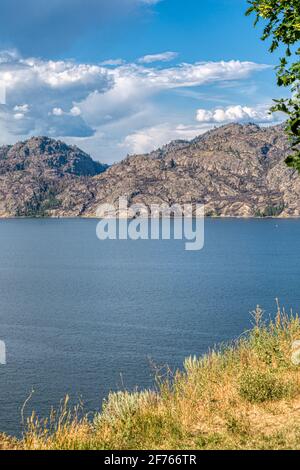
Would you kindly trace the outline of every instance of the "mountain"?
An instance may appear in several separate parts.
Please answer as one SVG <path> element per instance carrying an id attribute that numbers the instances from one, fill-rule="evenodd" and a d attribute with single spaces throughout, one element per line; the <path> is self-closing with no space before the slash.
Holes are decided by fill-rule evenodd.
<path id="1" fill-rule="evenodd" d="M 92 215 L 100 202 L 114 202 L 120 194 L 127 194 L 130 202 L 147 204 L 165 202 L 171 205 L 175 203 L 183 204 L 192 202 L 205 203 L 207 216 L 238 216 L 242 217 L 259 216 L 300 216 L 300 177 L 296 171 L 287 167 L 284 161 L 290 151 L 289 144 L 283 130 L 283 126 L 264 128 L 252 124 L 244 125 L 232 124 L 217 128 L 191 141 L 176 141 L 156 151 L 146 155 L 135 155 L 127 158 L 122 162 L 113 166 L 105 173 L 97 177 L 98 183 L 94 201 L 87 208 L 86 213 Z"/>
<path id="2" fill-rule="evenodd" d="M 149 154 L 130 156 L 109 168 L 96 162 L 76 147 L 71 147 L 61 142 L 46 138 L 34 138 L 13 146 L 0 148 L 0 216 L 85 216 L 90 217 L 95 216 L 99 204 L 116 202 L 119 196 L 127 196 L 130 203 L 143 203 L 147 205 L 165 202 L 169 204 L 197 202 L 206 204 L 206 216 L 237 216 L 241 217 L 262 216 L 300 216 L 300 177 L 296 171 L 287 167 L 284 162 L 290 150 L 288 141 L 281 126 L 262 128 L 253 124 L 244 125 L 230 124 L 210 131 L 191 141 L 175 141 Z"/>
<path id="3" fill-rule="evenodd" d="M 55 215 L 67 213 L 69 206 L 73 208 L 70 214 L 78 215 L 87 203 L 93 196 L 89 182 L 95 176 L 107 170 L 108 166 L 95 161 L 88 155 L 75 146 L 69 146 L 62 142 L 44 137 L 38 137 L 12 146 L 0 147 L 0 216 L 32 216 Z"/>

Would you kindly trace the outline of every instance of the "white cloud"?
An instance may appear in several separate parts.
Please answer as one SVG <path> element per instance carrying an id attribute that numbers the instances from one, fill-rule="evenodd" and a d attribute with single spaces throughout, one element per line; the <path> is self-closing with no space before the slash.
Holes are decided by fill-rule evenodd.
<path id="1" fill-rule="evenodd" d="M 26 116 L 22 113 L 17 113 L 15 114 L 14 115 L 14 119 L 17 120 L 21 120 Z"/>
<path id="2" fill-rule="evenodd" d="M 53 107 L 52 114 L 55 116 L 61 116 L 65 113 L 64 112 L 61 108 L 56 108 L 58 107 L 54 108 Z"/>
<path id="3" fill-rule="evenodd" d="M 49 113 L 49 115 L 58 116 L 67 116 L 67 115 L 76 117 L 81 115 L 81 111 L 79 107 L 77 106 L 73 106 L 68 113 L 61 108 L 59 107 L 52 108 L 54 109 Z"/>
<path id="4" fill-rule="evenodd" d="M 21 57 L 16 51 L 3 51 L 0 55 L 0 81 L 6 85 L 6 104 L 0 107 L 0 130 L 7 140 L 25 138 L 30 135 L 47 135 L 60 138 L 77 139 L 76 143 L 80 145 L 79 139 L 84 139 L 84 146 L 90 150 L 92 146 L 87 139 L 93 139 L 94 147 L 93 154 L 100 157 L 101 149 L 106 149 L 108 156 L 106 160 L 117 153 L 122 154 L 118 144 L 123 141 L 123 148 L 146 151 L 175 138 L 186 138 L 201 131 L 201 126 L 192 126 L 182 127 L 170 122 L 170 110 L 166 108 L 163 116 L 163 96 L 179 90 L 193 89 L 201 86 L 245 79 L 255 72 L 265 70 L 267 66 L 250 62 L 232 61 L 184 63 L 175 66 L 151 67 L 140 64 L 124 64 L 113 67 L 94 64 L 76 63 L 72 61 L 55 61 Z M 203 122 L 212 122 L 213 115 L 204 115 Z M 173 116 L 172 121 L 185 122 L 180 116 Z M 176 95 L 172 101 L 176 106 Z"/>
<path id="5" fill-rule="evenodd" d="M 119 66 L 124 64 L 125 62 L 124 60 L 119 58 L 120 59 L 108 59 L 101 62 L 100 61 L 100 65 L 105 66 Z"/>
<path id="6" fill-rule="evenodd" d="M 136 79 L 144 86 L 155 88 L 170 89 L 184 87 L 198 86 L 215 82 L 219 82 L 231 80 L 236 80 L 248 77 L 251 73 L 269 68 L 268 66 L 251 62 L 244 62 L 232 60 L 231 61 L 207 62 L 197 62 L 193 64 L 184 63 L 176 66 L 162 69 L 151 68 L 147 68 L 140 66 L 132 65 L 121 67 L 117 70 L 117 76 Z"/>
<path id="7" fill-rule="evenodd" d="M 203 123 L 215 123 L 238 122 L 253 121 L 262 123 L 267 122 L 272 122 L 278 118 L 269 112 L 270 106 L 264 105 L 263 106 L 251 107 L 239 105 L 229 106 L 225 108 L 218 108 L 211 110 L 202 109 L 198 109 L 196 117 L 197 121 Z"/>
<path id="8" fill-rule="evenodd" d="M 30 108 L 28 104 L 25 104 L 21 105 L 16 105 L 13 110 L 16 112 L 19 112 L 24 113 L 24 114 L 29 112 Z"/>
<path id="9" fill-rule="evenodd" d="M 146 64 L 157 62 L 168 62 L 173 60 L 178 57 L 178 53 L 169 51 L 169 52 L 160 53 L 156 54 L 152 54 L 146 55 L 142 57 L 138 60 L 139 63 Z"/>
<path id="10" fill-rule="evenodd" d="M 73 106 L 71 110 L 70 109 L 70 114 L 73 116 L 80 116 L 81 114 L 81 109 L 77 106 Z"/>
<path id="11" fill-rule="evenodd" d="M 80 108 L 75 102 L 83 100 L 88 97 L 91 92 L 104 92 L 113 85 L 114 79 L 104 67 L 91 64 L 77 64 L 72 61 L 45 61 L 34 58 L 23 59 L 15 52 L 4 51 L 0 56 L 0 80 L 6 92 L 5 113 L 0 116 L 0 120 L 6 119 L 5 128 L 11 131 L 14 136 L 20 127 L 14 123 L 27 116 L 26 132 L 32 134 L 48 134 L 54 136 L 76 135 L 81 136 L 91 136 L 95 131 L 82 119 Z M 14 119 L 7 119 L 10 114 Z"/>
<path id="12" fill-rule="evenodd" d="M 112 119 L 118 120 L 137 113 L 144 109 L 151 101 L 154 96 L 163 92 L 184 88 L 199 86 L 212 83 L 220 82 L 224 80 L 235 80 L 245 78 L 255 71 L 265 70 L 266 66 L 248 62 L 232 61 L 226 62 L 223 61 L 219 62 L 215 62 L 188 64 L 183 64 L 173 67 L 158 69 L 153 67 L 149 68 L 141 65 L 131 64 L 119 67 L 109 72 L 113 78 L 114 85 L 105 92 L 97 92 L 92 93 L 84 100 L 80 104 L 82 114 L 90 125 L 98 126 L 106 123 L 108 115 Z"/>
<path id="13" fill-rule="evenodd" d="M 174 140 L 190 140 L 206 131 L 211 126 L 192 126 L 180 125 L 174 126 L 169 123 L 165 123 L 160 125 L 142 129 L 137 132 L 128 135 L 120 145 L 121 148 L 126 148 L 129 153 L 138 154 L 142 154 L 147 153 L 164 145 Z"/>

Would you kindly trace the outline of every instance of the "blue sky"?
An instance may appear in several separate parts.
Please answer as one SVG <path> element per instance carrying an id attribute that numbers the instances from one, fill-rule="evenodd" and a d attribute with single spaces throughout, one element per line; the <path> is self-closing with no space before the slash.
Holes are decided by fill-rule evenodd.
<path id="1" fill-rule="evenodd" d="M 104 162 L 118 161 L 128 153 L 147 152 L 174 139 L 190 139 L 212 127 L 232 122 L 255 122 L 266 125 L 277 122 L 280 117 L 268 115 L 268 109 L 273 99 L 284 93 L 276 87 L 274 68 L 276 57 L 269 54 L 267 45 L 259 40 L 260 28 L 253 29 L 253 18 L 245 17 L 247 2 L 243 0 L 54 0 L 2 0 L 0 23 L 0 87 L 6 89 L 6 100 L 0 107 L 0 143 L 11 143 L 36 135 L 47 135 L 76 144 Z"/>
<path id="2" fill-rule="evenodd" d="M 265 47 L 262 47 L 257 30 L 254 30 L 251 19 L 244 15 L 248 3 L 242 0 L 165 0 L 156 4 L 151 13 L 143 15 L 135 15 L 129 24 L 125 24 L 112 34 L 111 28 L 96 31 L 92 34 L 87 35 L 85 42 L 77 43 L 71 50 L 71 54 L 82 60 L 96 60 L 114 57 L 121 57 L 133 62 L 138 57 L 154 52 L 173 50 L 178 52 L 182 60 L 192 62 L 200 60 L 229 60 L 234 58 L 272 63 Z M 104 41 L 105 47 L 99 49 L 99 45 Z"/>

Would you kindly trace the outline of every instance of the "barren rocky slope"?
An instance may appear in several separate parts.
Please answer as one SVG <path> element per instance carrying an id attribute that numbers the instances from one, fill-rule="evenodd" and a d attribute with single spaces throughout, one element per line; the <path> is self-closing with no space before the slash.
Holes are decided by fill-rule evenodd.
<path id="1" fill-rule="evenodd" d="M 60 215 L 78 215 L 83 211 L 86 204 L 93 198 L 93 194 L 90 183 L 95 175 L 99 174 L 106 170 L 107 166 L 94 161 L 85 153 L 76 147 L 69 146 L 62 142 L 44 137 L 39 137 L 11 146 L 0 147 L 0 217 L 15 216 L 29 216 Z"/>
<path id="2" fill-rule="evenodd" d="M 86 209 L 86 214 L 93 214 L 99 202 L 113 202 L 119 195 L 127 194 L 131 202 L 137 203 L 142 202 L 146 204 L 165 202 L 169 204 L 194 202 L 205 203 L 207 215 L 220 216 L 300 216 L 300 177 L 296 171 L 289 169 L 283 161 L 289 153 L 289 146 L 282 127 L 262 128 L 251 124 L 243 126 L 234 124 L 215 129 L 189 142 L 180 141 L 174 142 L 148 155 L 131 156 L 96 178 L 98 181 L 95 199 Z"/>
<path id="3" fill-rule="evenodd" d="M 38 215 L 61 216 L 95 216 L 99 204 L 116 202 L 119 196 L 127 195 L 130 203 L 142 203 L 148 204 L 165 202 L 169 204 L 194 202 L 205 203 L 207 216 L 239 216 L 243 217 L 258 216 L 300 216 L 300 177 L 296 171 L 288 168 L 283 161 L 289 153 L 289 146 L 282 127 L 262 128 L 252 124 L 243 125 L 232 124 L 215 129 L 189 142 L 177 141 L 147 155 L 134 155 L 109 168 L 94 162 L 87 155 L 76 148 L 45 138 L 34 138 L 11 147 L 0 147 L 0 216 L 28 216 Z"/>

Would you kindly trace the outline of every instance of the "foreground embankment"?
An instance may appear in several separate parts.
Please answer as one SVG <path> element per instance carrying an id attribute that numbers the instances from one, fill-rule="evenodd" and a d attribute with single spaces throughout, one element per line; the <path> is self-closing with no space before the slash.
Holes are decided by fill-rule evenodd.
<path id="1" fill-rule="evenodd" d="M 81 416 L 80 407 L 70 411 L 67 398 L 61 408 L 46 419 L 40 419 L 34 415 L 28 420 L 22 440 L 2 436 L 0 442 L 1 449 L 107 449 L 111 450 L 156 449 L 300 449 L 300 367 L 298 361 L 297 340 L 300 340 L 300 319 L 279 310 L 274 321 L 265 323 L 259 306 L 253 314 L 253 329 L 246 333 L 233 344 L 211 352 L 201 359 L 191 358 L 186 360 L 183 371 L 158 373 L 156 390 L 132 393 L 122 392 L 111 394 L 104 404 L 102 413 L 91 416 Z"/>

